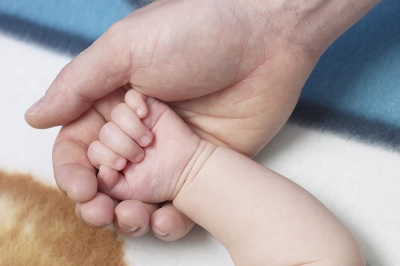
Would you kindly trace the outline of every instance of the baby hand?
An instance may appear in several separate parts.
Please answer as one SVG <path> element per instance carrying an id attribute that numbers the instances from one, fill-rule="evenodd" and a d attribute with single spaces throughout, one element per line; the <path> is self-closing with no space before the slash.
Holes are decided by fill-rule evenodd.
<path id="1" fill-rule="evenodd" d="M 121 200 L 134 199 L 150 203 L 156 203 L 174 199 L 186 179 L 184 172 L 200 143 L 200 138 L 165 104 L 154 98 L 144 96 L 134 90 L 129 90 L 125 97 L 125 103 L 119 104 L 112 110 L 111 117 L 112 122 L 105 124 L 99 133 L 99 140 L 92 143 L 88 150 L 88 157 L 92 164 L 99 169 L 98 177 L 99 185 L 99 190 L 113 198 Z"/>

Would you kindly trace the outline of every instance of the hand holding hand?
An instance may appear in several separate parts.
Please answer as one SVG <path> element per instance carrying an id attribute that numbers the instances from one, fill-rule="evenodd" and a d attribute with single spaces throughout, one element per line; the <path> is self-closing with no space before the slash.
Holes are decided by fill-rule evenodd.
<path id="1" fill-rule="evenodd" d="M 224 0 L 218 2 L 205 0 L 178 1 L 158 1 L 136 12 L 113 26 L 89 48 L 78 56 L 61 71 L 41 101 L 26 113 L 26 119 L 30 125 L 41 128 L 65 124 L 56 141 L 53 156 L 55 176 L 60 189 L 79 202 L 87 202 L 77 205 L 77 215 L 93 226 L 104 226 L 112 220 L 114 207 L 109 199 L 97 191 L 96 172 L 86 157 L 88 145 L 97 139 L 102 126 L 111 119 L 110 114 L 113 107 L 123 101 L 125 91 L 119 88 L 128 84 L 141 93 L 172 102 L 170 106 L 178 113 L 195 133 L 204 139 L 219 145 L 230 147 L 248 156 L 254 156 L 276 133 L 284 124 L 295 106 L 303 85 L 319 56 L 317 52 L 312 53 L 304 46 L 287 38 L 287 34 L 278 34 L 275 29 L 277 25 L 269 23 L 267 17 L 272 14 L 276 16 L 272 10 L 262 9 L 237 1 Z M 151 215 L 153 225 L 169 224 L 175 229 L 185 227 L 180 232 L 187 232 L 194 225 L 167 204 L 167 208 L 162 208 Z M 116 210 L 127 214 L 136 208 L 127 204 L 124 212 L 122 207 Z M 146 205 L 146 210 L 155 211 L 156 207 Z M 135 220 L 131 217 L 124 220 Z"/>
<path id="2" fill-rule="evenodd" d="M 115 199 L 122 200 L 138 200 L 149 203 L 159 203 L 173 200 L 184 182 L 185 170 L 199 146 L 201 139 L 183 122 L 181 118 L 165 104 L 154 98 L 142 96 L 134 90 L 129 90 L 126 95 L 126 103 L 121 103 L 114 107 L 111 113 L 112 122 L 105 124 L 100 131 L 99 139 L 91 144 L 88 151 L 88 157 L 92 164 L 100 169 L 98 175 L 103 180 L 99 187 L 100 191 Z M 110 164 L 106 167 L 107 163 L 118 157 L 125 158 L 128 162 L 123 169 Z M 148 114 L 141 120 L 134 111 L 138 106 Z M 143 136 L 154 136 L 153 140 L 140 144 Z M 144 147 L 143 151 L 140 147 Z"/>

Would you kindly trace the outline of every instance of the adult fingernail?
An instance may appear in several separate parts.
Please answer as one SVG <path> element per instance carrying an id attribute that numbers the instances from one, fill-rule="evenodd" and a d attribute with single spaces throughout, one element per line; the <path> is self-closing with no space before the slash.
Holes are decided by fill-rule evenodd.
<path id="1" fill-rule="evenodd" d="M 139 227 L 137 226 L 133 226 L 133 227 L 126 229 L 126 230 L 121 228 L 121 230 L 122 230 L 127 233 L 132 233 L 136 231 Z"/>
<path id="2" fill-rule="evenodd" d="M 28 109 L 26 112 L 27 115 L 33 115 L 42 107 L 44 99 L 44 96 L 37 101 L 30 107 Z"/>
<path id="3" fill-rule="evenodd" d="M 139 227 L 137 226 L 131 226 L 124 223 L 125 222 L 118 221 L 118 226 L 119 224 L 120 229 L 126 233 L 132 233 L 136 231 Z"/>
<path id="4" fill-rule="evenodd" d="M 169 233 L 162 232 L 153 227 L 152 229 L 154 233 L 158 235 L 159 236 L 164 237 L 168 235 Z"/>
<path id="5" fill-rule="evenodd" d="M 82 215 L 81 214 L 82 218 L 87 225 L 93 228 L 103 228 L 107 226 L 108 225 L 96 223 L 86 218 Z"/>

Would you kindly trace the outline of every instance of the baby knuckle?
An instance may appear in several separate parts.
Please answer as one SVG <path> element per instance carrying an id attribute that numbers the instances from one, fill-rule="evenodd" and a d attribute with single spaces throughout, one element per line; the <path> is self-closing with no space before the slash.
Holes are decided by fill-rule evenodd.
<path id="1" fill-rule="evenodd" d="M 114 121 L 118 119 L 118 117 L 119 117 L 125 113 L 127 106 L 125 103 L 120 103 L 114 107 L 111 112 L 111 119 Z"/>
<path id="2" fill-rule="evenodd" d="M 110 137 L 112 134 L 111 135 L 112 130 L 114 127 L 115 126 L 113 122 L 108 122 L 102 127 L 99 133 L 99 137 L 102 142 Z"/>

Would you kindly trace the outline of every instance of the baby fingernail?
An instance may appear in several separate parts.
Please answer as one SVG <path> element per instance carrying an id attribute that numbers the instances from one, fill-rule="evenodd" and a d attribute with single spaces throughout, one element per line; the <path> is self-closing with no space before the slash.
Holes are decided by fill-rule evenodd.
<path id="1" fill-rule="evenodd" d="M 139 162 L 144 158 L 144 154 L 142 153 L 140 153 L 136 155 L 135 158 L 135 162 Z"/>
<path id="2" fill-rule="evenodd" d="M 28 109 L 25 113 L 28 115 L 33 115 L 42 107 L 44 99 L 44 96 L 37 101 L 30 107 Z"/>
<path id="3" fill-rule="evenodd" d="M 143 110 L 141 108 L 137 108 L 136 111 L 136 115 L 137 113 L 138 117 L 141 117 L 143 113 Z"/>
<path id="4" fill-rule="evenodd" d="M 158 235 L 159 236 L 164 237 L 168 235 L 169 233 L 162 232 L 153 227 L 152 229 L 154 233 Z"/>
<path id="5" fill-rule="evenodd" d="M 143 146 L 147 146 L 151 141 L 151 138 L 147 136 L 142 136 L 140 140 Z"/>
<path id="6" fill-rule="evenodd" d="M 126 163 L 124 158 L 118 158 L 115 162 L 115 164 L 116 168 L 121 169 L 123 169 L 125 167 L 125 163 Z"/>

